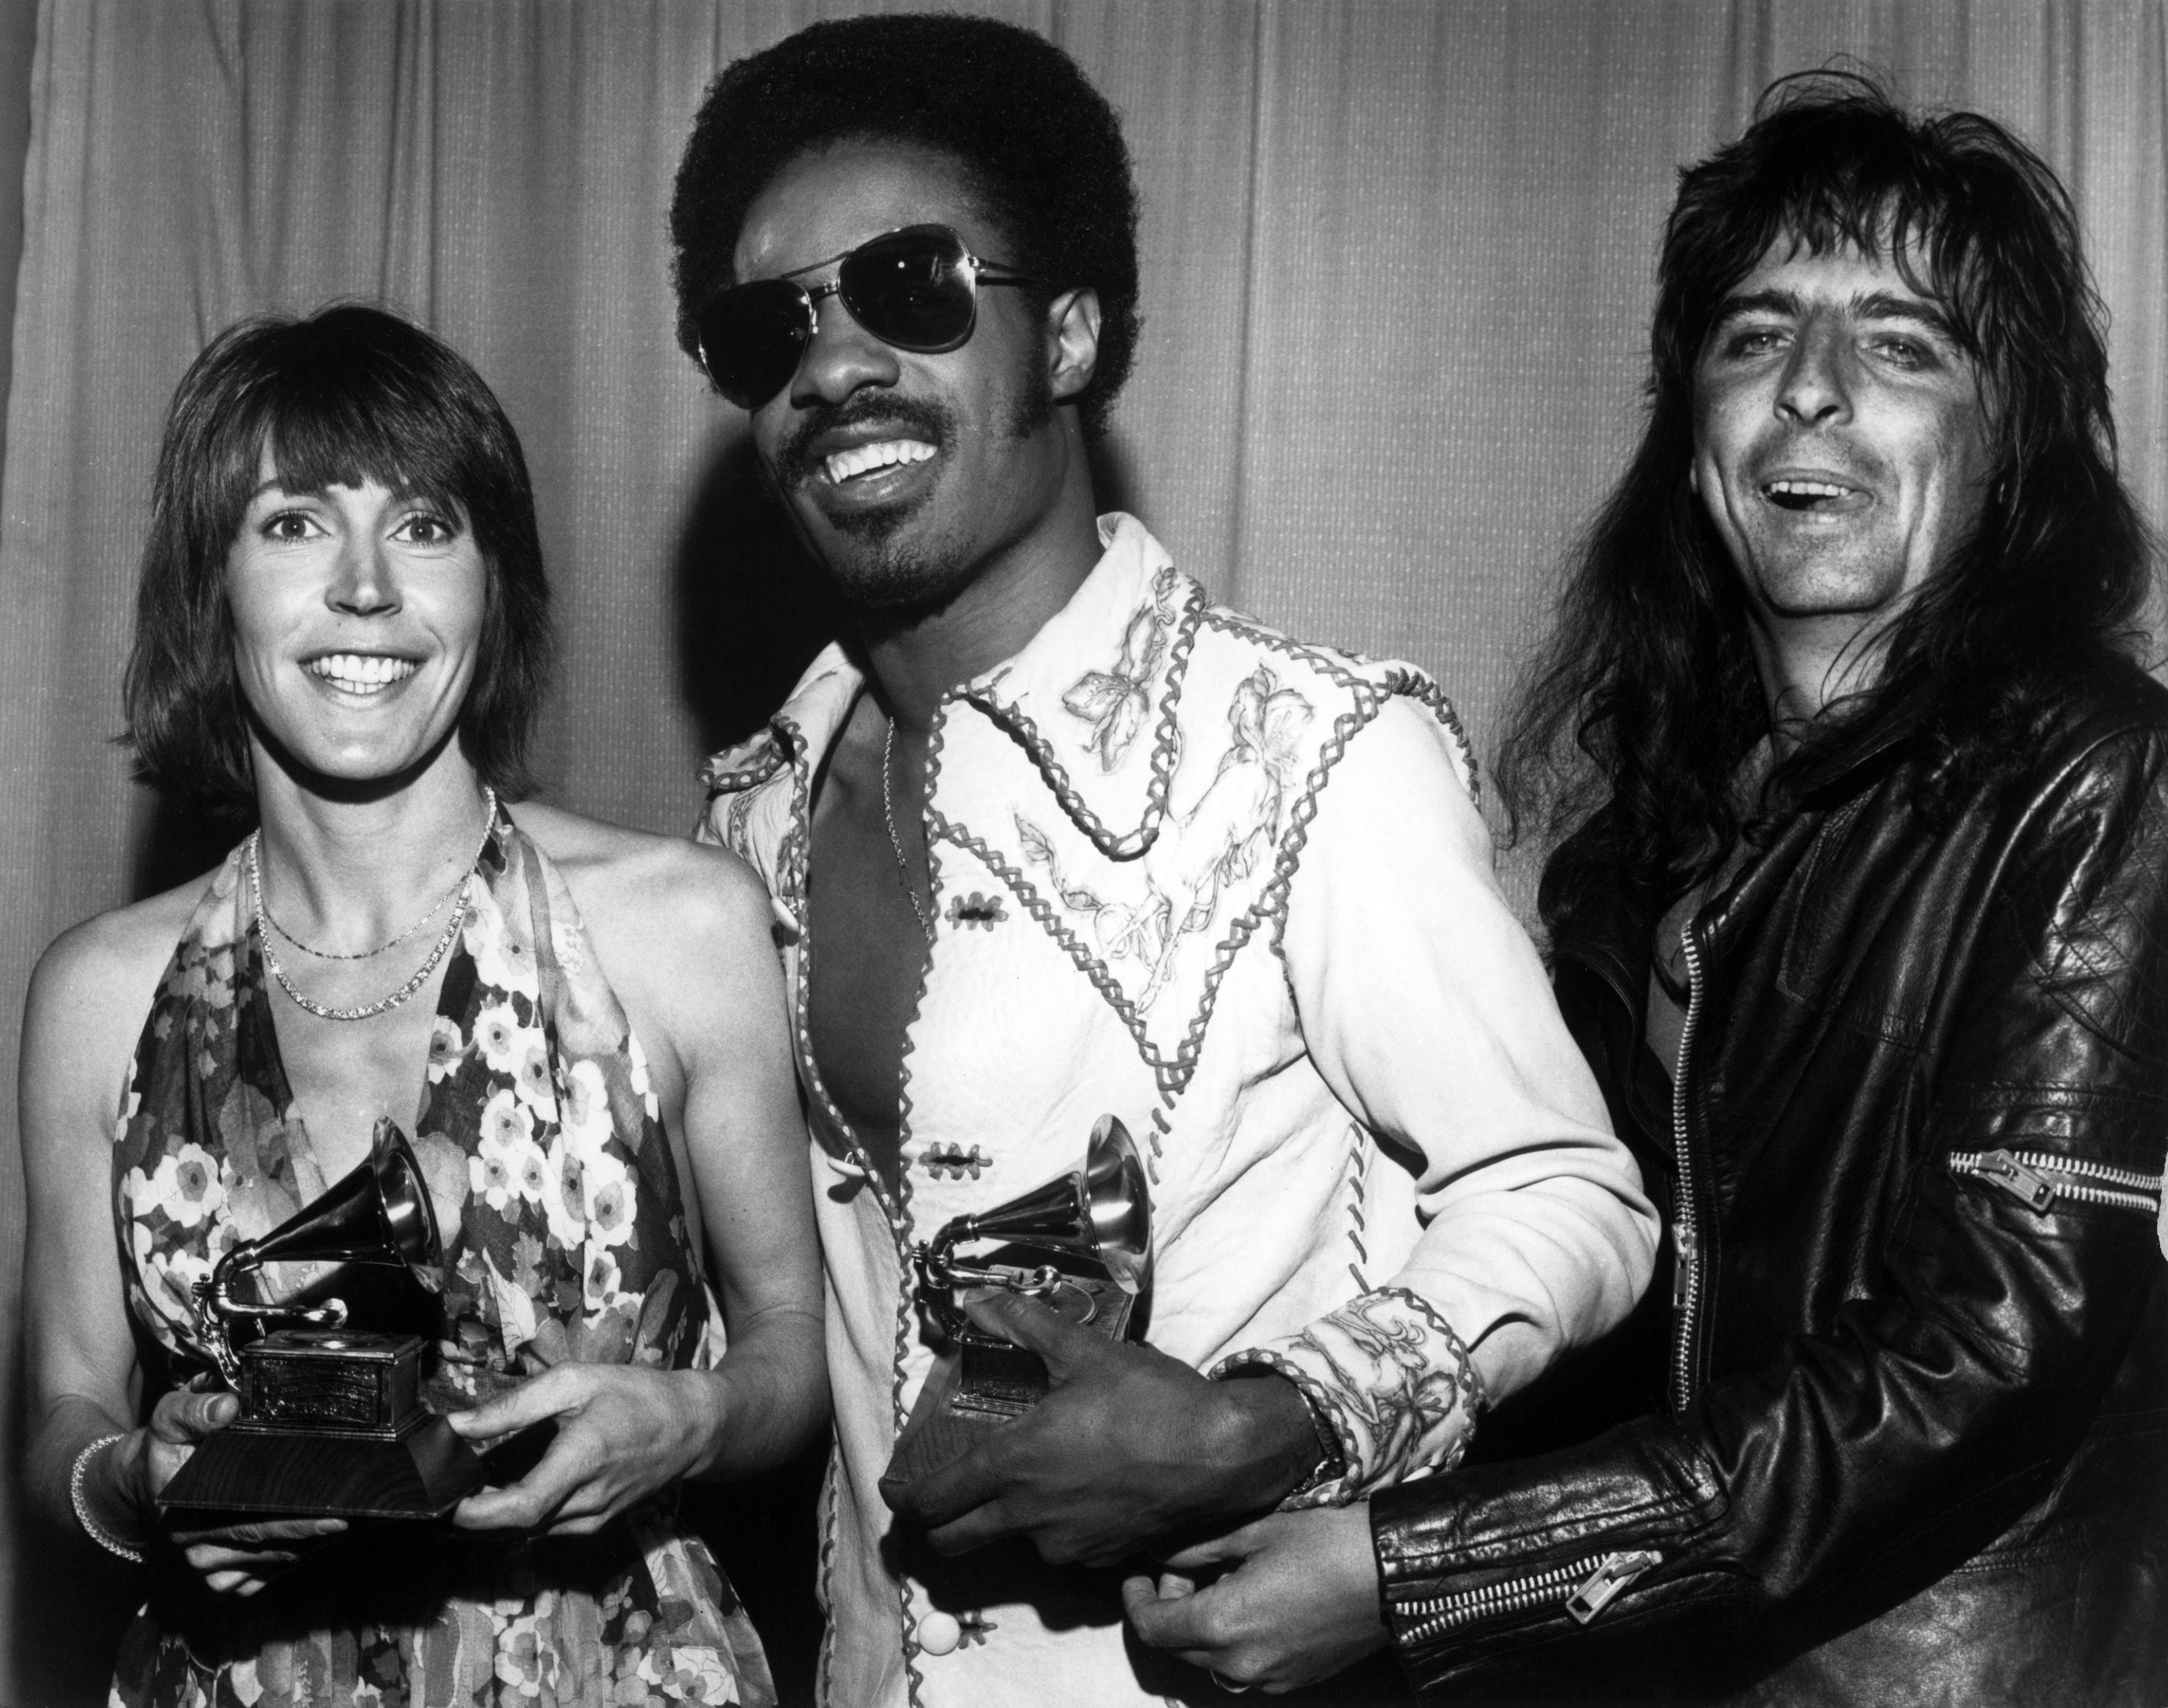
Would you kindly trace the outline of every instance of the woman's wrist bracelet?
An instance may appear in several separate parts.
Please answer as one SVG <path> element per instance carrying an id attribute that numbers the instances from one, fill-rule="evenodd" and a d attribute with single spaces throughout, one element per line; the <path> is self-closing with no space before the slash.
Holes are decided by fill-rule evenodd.
<path id="1" fill-rule="evenodd" d="M 70 1480 L 71 1502 L 78 1521 L 86 1535 L 105 1550 L 131 1563 L 141 1563 L 144 1558 L 143 1552 L 107 1533 L 93 1519 L 84 1497 L 84 1480 L 92 1458 L 103 1450 L 126 1438 L 124 1432 L 100 1437 L 84 1448 L 75 1458 Z"/>

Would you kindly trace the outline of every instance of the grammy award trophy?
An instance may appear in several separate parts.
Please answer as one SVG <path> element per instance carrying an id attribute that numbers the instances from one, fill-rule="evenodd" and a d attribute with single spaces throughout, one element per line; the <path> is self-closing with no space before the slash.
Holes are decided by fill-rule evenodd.
<path id="1" fill-rule="evenodd" d="M 375 1333 L 349 1323 L 348 1306 L 336 1297 L 308 1306 L 246 1303 L 235 1296 L 236 1284 L 273 1263 L 343 1263 L 405 1269 L 432 1294 L 441 1290 L 442 1248 L 428 1190 L 411 1148 L 391 1120 L 378 1121 L 369 1158 L 282 1225 L 229 1251 L 196 1291 L 205 1342 L 242 1404 L 238 1418 L 205 1438 L 158 1496 L 161 1510 L 230 1516 L 428 1518 L 440 1516 L 485 1480 L 481 1458 L 421 1401 L 422 1341 L 417 1335 Z"/>
<path id="2" fill-rule="evenodd" d="M 1038 1299 L 1066 1319 L 1117 1340 L 1127 1336 L 1150 1274 L 1150 1206 L 1145 1173 L 1134 1141 L 1119 1120 L 1108 1115 L 1095 1123 L 1083 1167 L 987 1211 L 954 1218 L 911 1253 L 922 1301 L 949 1343 L 901 1434 L 882 1483 L 905 1484 L 962 1455 L 985 1431 L 1024 1414 L 1046 1394 L 1049 1375 L 1038 1354 L 973 1326 L 954 1299 L 958 1288 L 1000 1288 Z M 1002 1249 L 978 1263 L 959 1260 L 954 1249 L 964 1242 L 999 1242 Z"/>

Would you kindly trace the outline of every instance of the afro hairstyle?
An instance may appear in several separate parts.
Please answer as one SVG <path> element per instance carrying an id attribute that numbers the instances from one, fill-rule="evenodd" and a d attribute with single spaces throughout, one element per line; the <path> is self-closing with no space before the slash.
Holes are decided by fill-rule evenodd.
<path id="1" fill-rule="evenodd" d="M 940 153 L 959 162 L 1007 248 L 1001 261 L 1061 290 L 1085 285 L 1096 291 L 1103 317 L 1094 376 L 1077 399 L 1087 433 L 1097 438 L 1130 367 L 1138 330 L 1137 201 L 1129 154 L 1114 111 L 1065 52 L 1034 32 L 982 17 L 896 13 L 818 23 L 728 67 L 707 89 L 676 178 L 670 213 L 679 345 L 698 360 L 697 311 L 732 281 L 732 255 L 747 210 L 777 172 L 800 156 L 837 142 L 863 139 L 898 141 Z"/>

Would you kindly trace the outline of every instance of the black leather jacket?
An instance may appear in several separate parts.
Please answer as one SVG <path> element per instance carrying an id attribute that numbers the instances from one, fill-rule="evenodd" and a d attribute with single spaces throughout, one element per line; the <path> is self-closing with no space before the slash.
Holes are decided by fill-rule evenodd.
<path id="1" fill-rule="evenodd" d="M 1580 1391 L 1601 1391 L 1618 1426 L 1537 1458 L 1474 1466 L 1376 1498 L 1371 1512 L 1390 1625 L 1417 1689 L 1440 1701 L 2123 1704 L 2168 1700 L 2168 1294 L 2149 1193 L 2168 1147 L 2168 691 L 2121 668 L 2095 681 L 2041 737 L 2036 763 L 1937 818 L 1919 798 L 1921 757 L 1900 713 L 1824 759 L 1732 885 L 1690 925 L 1693 994 L 1676 1095 L 1641 1040 L 1655 916 L 1620 891 L 1599 813 L 1546 869 L 1558 997 L 1673 1232 L 1635 1318 L 1581 1362 Z"/>

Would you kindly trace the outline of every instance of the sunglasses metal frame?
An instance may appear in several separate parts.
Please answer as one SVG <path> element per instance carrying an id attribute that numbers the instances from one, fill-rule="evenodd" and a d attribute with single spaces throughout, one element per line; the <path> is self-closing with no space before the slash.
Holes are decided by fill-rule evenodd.
<path id="1" fill-rule="evenodd" d="M 736 292 L 778 284 L 790 285 L 796 291 L 802 323 L 778 329 L 796 343 L 792 367 L 773 387 L 759 396 L 732 396 L 709 357 L 704 329 L 696 342 L 703 370 L 726 398 L 751 411 L 763 406 L 786 385 L 818 330 L 818 305 L 830 296 L 837 296 L 860 328 L 893 348 L 917 354 L 942 354 L 963 347 L 975 332 L 978 287 L 984 285 L 1045 286 L 1046 281 L 974 254 L 960 234 L 947 225 L 929 222 L 895 228 L 876 235 L 846 251 L 767 279 L 751 280 L 725 287 L 711 296 L 695 322 L 702 329 L 715 310 Z M 963 281 L 966 310 L 962 328 L 955 337 L 933 343 L 906 342 L 869 323 L 844 280 L 843 269 L 868 249 L 900 237 L 922 235 L 938 238 L 955 253 L 948 266 Z M 833 265 L 839 269 L 835 278 L 810 287 L 794 284 L 800 277 Z"/>

